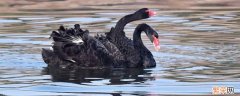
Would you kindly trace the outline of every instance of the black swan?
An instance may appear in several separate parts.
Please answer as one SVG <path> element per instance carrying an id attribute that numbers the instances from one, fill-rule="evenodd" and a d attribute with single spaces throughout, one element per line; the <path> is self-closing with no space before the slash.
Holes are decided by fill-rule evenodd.
<path id="1" fill-rule="evenodd" d="M 134 65 L 124 62 L 127 60 L 119 59 L 120 58 L 114 56 L 112 52 L 111 54 L 104 45 L 99 41 L 95 38 L 88 35 L 88 31 L 79 31 L 80 26 L 79 28 L 76 24 L 74 29 L 66 29 L 62 26 L 60 26 L 59 31 L 60 32 L 53 31 L 51 35 L 54 41 L 53 44 L 53 50 L 47 49 L 43 49 L 42 52 L 43 59 L 48 65 L 48 66 L 64 68 L 90 67 L 101 68 L 106 67 L 110 68 L 129 67 L 152 67 L 156 66 L 156 63 L 150 51 L 144 46 L 140 36 L 141 32 L 144 31 L 147 35 L 150 40 L 157 46 L 159 46 L 158 37 L 158 35 L 156 31 L 146 24 L 141 24 L 136 27 L 134 34 L 133 40 L 132 42 L 129 38 L 128 47 L 133 52 L 129 52 L 130 58 L 131 56 L 133 60 L 139 60 L 135 62 L 139 65 Z M 77 33 L 83 33 L 78 36 Z M 81 42 L 76 42 L 76 41 L 80 41 Z"/>

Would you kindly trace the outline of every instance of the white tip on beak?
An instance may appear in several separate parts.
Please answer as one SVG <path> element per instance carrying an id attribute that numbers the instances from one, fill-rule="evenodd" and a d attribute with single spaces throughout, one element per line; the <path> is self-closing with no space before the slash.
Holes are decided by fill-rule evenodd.
<path id="1" fill-rule="evenodd" d="M 156 45 L 153 43 L 155 50 L 158 51 L 160 50 L 160 45 Z"/>

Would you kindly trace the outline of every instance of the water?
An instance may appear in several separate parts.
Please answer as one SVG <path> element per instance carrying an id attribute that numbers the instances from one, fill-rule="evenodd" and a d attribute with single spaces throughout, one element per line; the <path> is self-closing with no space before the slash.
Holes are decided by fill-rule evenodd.
<path id="1" fill-rule="evenodd" d="M 116 4 L 88 5 L 78 8 L 48 9 L 24 9 L 10 12 L 4 11 L 0 13 L 0 94 L 17 96 L 18 95 L 26 96 L 31 95 L 113 95 L 175 95 L 205 95 L 211 94 L 213 86 L 221 86 L 234 87 L 235 93 L 240 93 L 240 36 L 240 8 L 232 6 L 218 5 L 203 5 L 189 6 L 178 8 L 174 8 L 177 6 L 169 5 L 170 7 L 159 6 L 159 2 L 155 1 L 151 3 L 144 1 L 146 3 L 126 3 Z M 150 25 L 157 30 L 160 36 L 161 46 L 161 51 L 158 52 L 154 51 L 153 46 L 146 36 L 142 35 L 145 44 L 152 52 L 157 62 L 157 67 L 149 69 L 113 69 L 109 70 L 103 69 L 84 69 L 76 71 L 58 70 L 50 71 L 44 68 L 46 66 L 41 57 L 41 48 L 47 48 L 51 46 L 51 42 L 48 38 L 52 30 L 56 30 L 60 24 L 70 27 L 76 23 L 80 23 L 83 29 L 89 29 L 92 35 L 109 31 L 111 27 L 115 25 L 116 21 L 123 16 L 142 7 L 148 7 L 158 12 L 157 16 L 145 20 L 137 21 L 127 25 L 125 29 L 127 36 L 132 37 L 132 32 L 137 25 L 144 22 Z"/>

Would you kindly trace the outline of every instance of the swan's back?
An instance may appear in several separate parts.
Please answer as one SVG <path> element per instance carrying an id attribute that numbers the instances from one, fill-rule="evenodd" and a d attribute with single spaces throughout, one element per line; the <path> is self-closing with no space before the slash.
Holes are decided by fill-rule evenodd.
<path id="1" fill-rule="evenodd" d="M 89 36 L 88 31 L 81 31 L 83 30 L 79 28 L 81 27 L 75 25 L 75 28 L 73 28 L 67 29 L 62 26 L 61 25 L 58 31 L 53 31 L 51 35 L 51 38 L 53 38 L 53 47 L 52 45 L 53 50 L 43 49 L 42 53 L 44 61 L 49 65 L 54 65 L 52 66 L 59 65 L 65 65 L 66 61 L 69 66 L 89 67 L 119 67 L 121 62 L 121 60 L 117 60 L 117 58 L 115 58 L 111 52 L 109 52 L 107 48 L 97 39 L 91 36 Z M 77 40 L 76 42 L 74 41 Z"/>

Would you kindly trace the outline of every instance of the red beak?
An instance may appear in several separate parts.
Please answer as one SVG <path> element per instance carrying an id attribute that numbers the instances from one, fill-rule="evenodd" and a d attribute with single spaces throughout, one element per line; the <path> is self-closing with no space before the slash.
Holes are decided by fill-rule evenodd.
<path id="1" fill-rule="evenodd" d="M 156 51 L 159 51 L 160 49 L 160 43 L 158 38 L 157 38 L 153 35 L 152 34 L 153 40 L 153 44 L 155 48 Z"/>
<path id="2" fill-rule="evenodd" d="M 150 10 L 145 11 L 148 12 L 149 17 L 154 16 L 158 13 L 155 13 L 157 12 Z"/>

